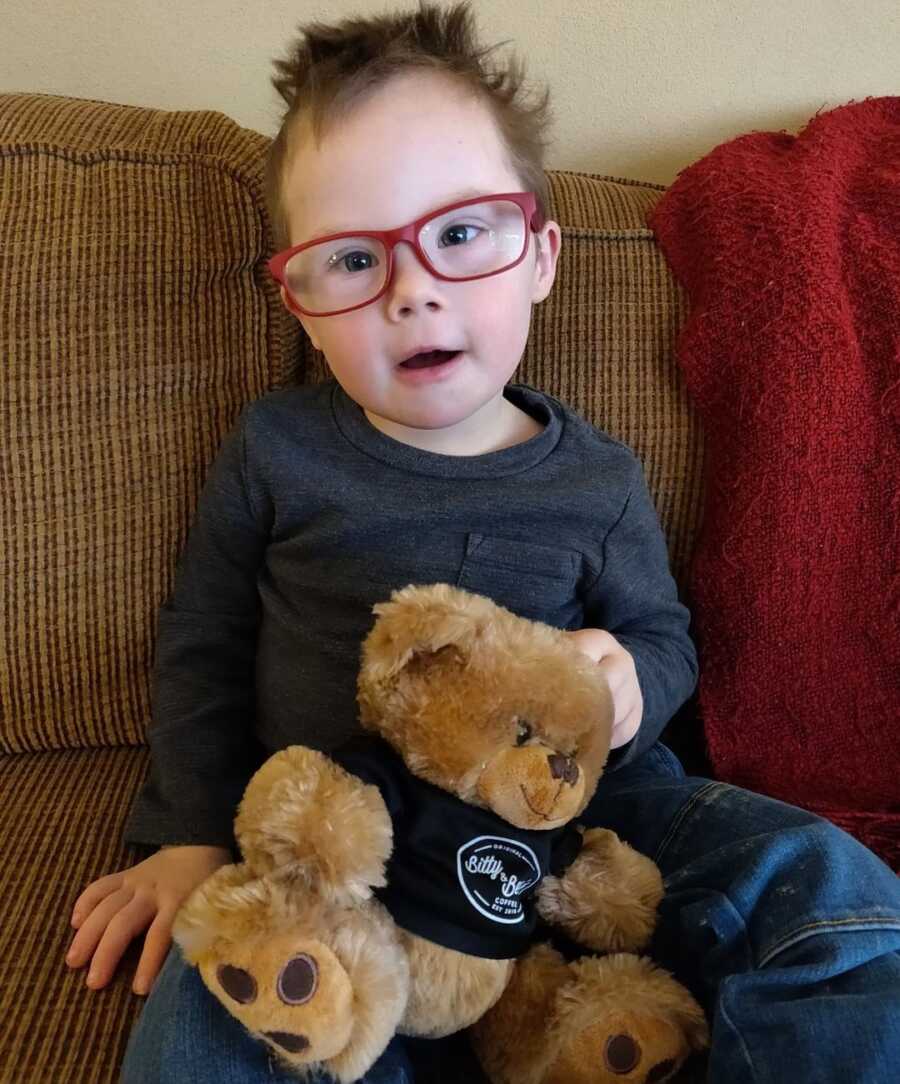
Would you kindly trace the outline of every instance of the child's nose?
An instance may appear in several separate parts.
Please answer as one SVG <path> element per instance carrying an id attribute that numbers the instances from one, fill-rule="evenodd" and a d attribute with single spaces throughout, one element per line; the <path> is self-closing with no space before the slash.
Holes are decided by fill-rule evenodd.
<path id="1" fill-rule="evenodd" d="M 444 283 L 435 277 L 421 261 L 412 245 L 406 242 L 401 242 L 394 248 L 392 280 L 386 295 L 390 316 L 401 316 L 407 312 L 426 307 L 433 309 L 442 307 L 444 303 L 442 289 Z"/>

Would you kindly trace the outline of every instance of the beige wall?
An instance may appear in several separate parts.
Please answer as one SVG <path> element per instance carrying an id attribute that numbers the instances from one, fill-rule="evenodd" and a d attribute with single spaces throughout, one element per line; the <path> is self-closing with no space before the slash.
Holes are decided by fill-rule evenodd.
<path id="1" fill-rule="evenodd" d="M 472 0 L 483 38 L 491 42 L 511 38 L 529 61 L 532 77 L 552 83 L 557 121 L 549 165 L 668 183 L 682 168 L 725 139 L 756 129 L 797 131 L 815 112 L 871 95 L 900 94 L 900 4 L 895 0 L 688 0 Z M 174 109 L 214 108 L 268 135 L 276 131 L 280 100 L 268 84 L 272 57 L 280 55 L 299 21 L 383 10 L 394 5 L 390 0 L 151 0 L 0 0 L 0 90 L 32 90 Z"/>

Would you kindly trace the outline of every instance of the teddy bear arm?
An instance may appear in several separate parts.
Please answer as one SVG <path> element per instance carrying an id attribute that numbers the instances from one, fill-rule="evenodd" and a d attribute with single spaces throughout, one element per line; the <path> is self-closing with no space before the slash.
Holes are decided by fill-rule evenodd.
<path id="1" fill-rule="evenodd" d="M 377 787 L 366 784 L 319 751 L 296 745 L 280 751 L 268 759 L 252 777 L 241 802 L 235 822 L 235 835 L 248 866 L 259 876 L 271 876 L 297 886 L 304 885 L 336 903 L 350 904 L 371 898 L 373 888 L 386 884 L 385 867 L 393 846 L 393 828 L 390 814 Z"/>
<path id="2" fill-rule="evenodd" d="M 657 908 L 663 894 L 662 878 L 655 864 L 619 839 L 615 833 L 607 829 L 589 829 L 584 832 L 582 851 L 561 876 L 545 878 L 537 893 L 536 902 L 539 913 L 550 924 L 558 927 L 579 944 L 596 951 L 636 951 L 647 944 L 655 926 Z"/>

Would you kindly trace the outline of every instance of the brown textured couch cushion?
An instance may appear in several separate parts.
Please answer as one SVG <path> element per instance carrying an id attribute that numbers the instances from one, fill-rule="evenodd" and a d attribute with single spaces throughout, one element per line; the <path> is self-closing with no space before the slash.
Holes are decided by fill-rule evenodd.
<path id="1" fill-rule="evenodd" d="M 100 992 L 84 987 L 85 969 L 71 971 L 63 961 L 74 931 L 69 924 L 74 901 L 89 882 L 133 863 L 143 856 L 122 848 L 120 836 L 132 796 L 146 771 L 150 752 L 145 746 L 0 755 L 0 838 L 2 842 L 0 952 L 0 1083 L 12 1084 L 114 1084 L 131 1029 L 144 1001 L 130 991 L 143 940 L 132 941 L 111 983 Z"/>
<path id="2" fill-rule="evenodd" d="M 169 589 L 173 567 L 207 465 L 242 404 L 286 378 L 297 360 L 298 324 L 286 314 L 262 262 L 271 246 L 260 186 L 265 138 L 214 112 L 168 112 L 50 96 L 0 94 L 0 339 L 4 347 L 0 391 L 0 595 L 4 600 L 0 629 L 0 749 L 11 752 L 143 741 L 157 608 Z"/>
<path id="3" fill-rule="evenodd" d="M 520 368 L 520 378 L 558 395 L 595 424 L 632 447 L 641 459 L 668 542 L 673 575 L 685 591 L 689 561 L 701 505 L 702 441 L 698 417 L 690 405 L 674 360 L 674 341 L 686 315 L 686 302 L 645 220 L 665 190 L 660 186 L 571 172 L 551 174 L 552 213 L 562 227 L 563 237 L 557 281 L 546 302 L 536 307 L 529 346 Z"/>

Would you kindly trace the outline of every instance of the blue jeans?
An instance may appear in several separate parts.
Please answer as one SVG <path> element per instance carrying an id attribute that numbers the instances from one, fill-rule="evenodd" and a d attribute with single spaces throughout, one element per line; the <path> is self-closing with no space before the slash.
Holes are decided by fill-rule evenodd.
<path id="1" fill-rule="evenodd" d="M 610 828 L 660 865 L 667 886 L 650 954 L 689 987 L 707 1011 L 713 1029 L 707 1079 L 717 1084 L 882 1084 L 897 1079 L 900 1063 L 900 881 L 873 853 L 829 823 L 796 808 L 735 787 L 685 775 L 675 755 L 659 742 L 635 763 L 604 776 L 583 820 Z M 173 947 L 135 1027 L 126 1054 L 121 1084 L 267 1084 L 294 1081 L 219 1003 Z M 366 1084 L 412 1084 L 414 1073 L 405 1042 L 395 1040 L 366 1078 Z M 476 1073 L 449 1068 L 441 1079 L 475 1081 Z M 416 1084 L 436 1084 L 432 1071 L 416 1075 Z"/>
<path id="2" fill-rule="evenodd" d="M 301 1077 L 288 1071 L 270 1052 L 266 1044 L 252 1036 L 207 990 L 197 969 L 187 964 L 178 946 L 173 943 L 129 1039 L 119 1084 L 290 1084 L 299 1084 Z M 364 1079 L 366 1084 L 413 1084 L 413 1070 L 400 1040 L 395 1039 Z M 307 1077 L 308 1084 L 326 1084 L 332 1079 L 322 1074 Z"/>
<path id="3" fill-rule="evenodd" d="M 732 786 L 686 775 L 674 754 L 659 742 L 634 763 L 604 777 L 583 819 L 609 828 L 660 866 L 666 891 L 649 954 L 692 990 L 706 1011 L 713 1031 L 706 1079 L 715 1084 L 881 1084 L 900 1079 L 900 879 L 868 849 L 830 823 L 797 808 Z"/>

